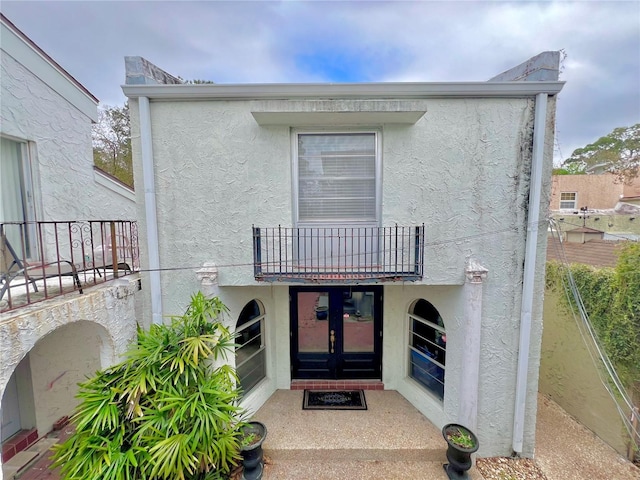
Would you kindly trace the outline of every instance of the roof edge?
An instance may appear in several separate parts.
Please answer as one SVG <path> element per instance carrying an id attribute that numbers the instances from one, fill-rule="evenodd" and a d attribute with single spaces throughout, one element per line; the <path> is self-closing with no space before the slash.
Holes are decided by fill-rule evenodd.
<path id="1" fill-rule="evenodd" d="M 100 103 L 99 99 L 92 94 L 89 90 L 76 79 L 41 48 L 4 15 L 0 11 L 0 21 L 4 24 L 16 35 L 22 39 L 26 43 L 36 52 L 48 62 L 65 77 L 98 105 Z"/>
<path id="2" fill-rule="evenodd" d="M 566 83 L 562 81 L 511 81 L 509 82 L 441 82 L 419 83 L 351 83 L 233 84 L 122 85 L 123 92 L 129 98 L 147 97 L 151 99 L 166 100 L 231 99 L 239 100 L 260 99 L 322 98 L 426 98 L 489 97 L 516 98 L 521 97 L 532 97 L 539 94 L 557 95 Z"/>

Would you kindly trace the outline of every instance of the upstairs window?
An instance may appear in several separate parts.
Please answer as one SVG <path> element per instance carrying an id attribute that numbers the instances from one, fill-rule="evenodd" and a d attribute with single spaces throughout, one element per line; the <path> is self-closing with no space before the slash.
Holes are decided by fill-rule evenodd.
<path id="1" fill-rule="evenodd" d="M 560 209 L 568 209 L 575 210 L 577 203 L 577 194 L 574 192 L 561 192 L 560 199 Z"/>
<path id="2" fill-rule="evenodd" d="M 379 159 L 376 132 L 352 132 L 350 133 L 300 133 L 296 134 L 295 156 L 297 203 L 297 222 L 302 223 L 330 223 L 337 224 L 356 221 L 373 223 L 377 220 L 378 200 Z"/>

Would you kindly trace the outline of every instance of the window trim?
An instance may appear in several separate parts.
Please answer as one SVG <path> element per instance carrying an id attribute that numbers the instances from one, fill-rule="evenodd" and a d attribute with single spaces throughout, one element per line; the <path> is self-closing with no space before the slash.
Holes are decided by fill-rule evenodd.
<path id="1" fill-rule="evenodd" d="M 382 200 L 382 129 L 373 127 L 363 127 L 361 128 L 328 129 L 318 128 L 311 129 L 303 128 L 293 128 L 291 132 L 292 178 L 292 220 L 294 227 L 308 227 L 328 225 L 334 226 L 347 225 L 354 225 L 381 226 Z M 306 221 L 299 221 L 299 182 L 298 139 L 300 135 L 333 135 L 350 134 L 353 133 L 374 134 L 375 154 L 375 220 L 341 220 L 337 219 L 334 221 L 327 220 Z"/>
<path id="2" fill-rule="evenodd" d="M 577 198 L 578 192 L 573 191 L 567 191 L 565 192 L 560 192 L 559 207 L 560 210 L 576 210 L 577 208 Z M 573 200 L 569 200 L 561 198 L 566 194 L 572 194 L 573 196 Z M 563 202 L 571 202 L 569 201 L 573 201 L 573 206 L 571 207 L 563 207 Z"/>
<path id="3" fill-rule="evenodd" d="M 260 314 L 242 325 L 238 326 L 238 322 L 240 319 L 240 314 L 236 322 L 235 334 L 237 335 L 253 326 L 257 323 L 260 327 L 260 347 L 241 362 L 237 363 L 238 358 L 237 351 L 247 344 L 238 345 L 234 350 L 235 370 L 237 373 L 240 368 L 249 362 L 259 354 L 264 353 L 264 363 L 262 366 L 264 370 L 264 376 L 257 381 L 250 389 L 242 392 L 242 395 L 245 396 L 250 392 L 267 377 L 267 354 L 265 340 L 265 332 L 266 328 L 265 321 L 266 315 L 263 304 L 255 298 L 245 304 L 241 312 L 252 302 L 256 303 L 260 312 Z M 254 337 L 248 340 L 253 340 Z"/>
<path id="4" fill-rule="evenodd" d="M 417 321 L 428 327 L 433 329 L 446 335 L 446 328 L 437 324 L 432 321 L 422 317 L 415 315 L 412 311 L 420 300 L 428 302 L 424 297 L 412 302 L 412 306 L 406 317 L 408 321 L 407 364 L 407 377 L 418 384 L 422 390 L 433 396 L 440 402 L 444 402 L 444 391 L 446 384 L 446 366 L 433 358 L 431 358 L 412 344 L 414 335 L 417 335 L 430 343 L 433 343 L 413 331 L 413 320 Z M 438 394 L 412 375 L 412 368 L 413 362 L 412 358 L 414 353 L 426 361 L 442 369 L 443 377 L 441 381 L 431 375 L 432 378 L 442 384 L 442 399 Z M 444 347 L 435 345 L 443 350 L 445 360 L 447 350 L 445 345 Z"/>
<path id="5" fill-rule="evenodd" d="M 18 222 L 25 222 L 26 249 L 27 247 L 28 260 L 37 261 L 40 257 L 40 249 L 36 239 L 37 239 L 35 223 L 38 217 L 40 194 L 40 187 L 34 174 L 35 143 L 26 139 L 4 134 L 0 134 L 1 139 L 12 142 L 19 146 L 20 154 L 19 160 L 20 164 L 21 182 L 19 187 L 23 209 L 23 218 Z M 2 198 L 0 194 L 0 203 L 2 202 Z M 2 218 L 1 221 L 8 221 Z"/>

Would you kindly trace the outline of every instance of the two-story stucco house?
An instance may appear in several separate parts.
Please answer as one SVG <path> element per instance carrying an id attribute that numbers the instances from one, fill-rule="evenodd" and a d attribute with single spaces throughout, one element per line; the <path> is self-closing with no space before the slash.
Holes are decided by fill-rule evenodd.
<path id="1" fill-rule="evenodd" d="M 134 275 L 122 277 L 116 282 L 103 280 L 115 276 L 105 260 L 99 265 L 96 258 L 112 258 L 108 243 L 112 226 L 118 238 L 135 239 L 135 197 L 133 192 L 94 169 L 91 136 L 92 123 L 98 119 L 98 99 L 5 17 L 0 17 L 0 33 L 0 376 L 2 465 L 6 479 L 37 453 L 22 453 L 20 463 L 17 455 L 51 431 L 55 423 L 72 412 L 78 383 L 99 369 L 113 364 L 135 336 L 135 294 L 138 290 Z M 67 274 L 74 271 L 77 275 L 79 286 Z M 133 253 L 135 245 L 125 251 Z"/>
<path id="2" fill-rule="evenodd" d="M 130 101 L 143 262 L 150 272 L 143 275 L 144 322 L 161 322 L 166 314 L 181 314 L 194 290 L 219 295 L 230 309 L 228 321 L 239 335 L 234 362 L 245 390 L 244 405 L 255 410 L 278 389 L 347 385 L 398 391 L 438 427 L 455 420 L 476 430 L 481 440 L 481 455 L 533 454 L 546 239 L 544 212 L 549 204 L 556 96 L 564 84 L 558 81 L 558 52 L 546 52 L 488 82 L 419 83 L 186 85 L 140 57 L 126 57 L 127 81 L 123 89 Z"/>

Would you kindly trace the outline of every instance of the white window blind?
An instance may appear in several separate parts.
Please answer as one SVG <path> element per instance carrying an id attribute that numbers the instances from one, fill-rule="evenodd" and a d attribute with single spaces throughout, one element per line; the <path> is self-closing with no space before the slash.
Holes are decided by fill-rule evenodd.
<path id="1" fill-rule="evenodd" d="M 299 221 L 376 221 L 376 139 L 374 133 L 345 133 L 343 134 L 298 134 L 298 213 Z"/>

